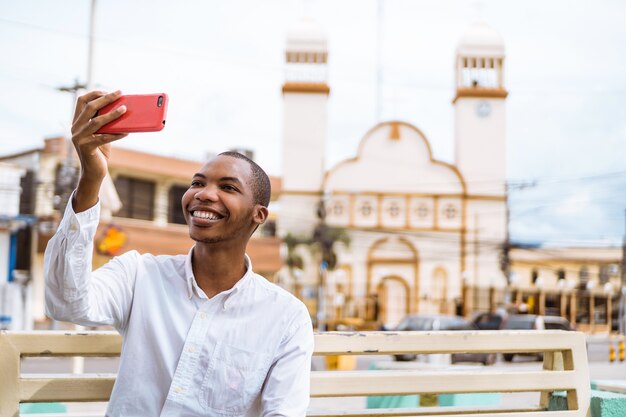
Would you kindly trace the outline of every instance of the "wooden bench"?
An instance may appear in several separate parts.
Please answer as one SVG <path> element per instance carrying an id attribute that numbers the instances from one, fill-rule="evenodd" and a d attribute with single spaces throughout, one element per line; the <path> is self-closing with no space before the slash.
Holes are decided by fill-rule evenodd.
<path id="1" fill-rule="evenodd" d="M 507 417 L 586 417 L 590 403 L 590 383 L 584 334 L 576 332 L 548 331 L 457 331 L 453 332 L 330 332 L 315 334 L 315 355 L 445 354 L 459 352 L 495 352 L 499 353 L 544 352 L 543 368 L 530 371 L 521 371 L 513 367 L 462 367 L 457 372 L 454 365 L 440 371 L 397 370 L 313 371 L 311 378 L 311 398 L 423 394 L 537 392 L 537 404 L 515 409 L 506 406 L 462 407 L 425 407 L 409 409 L 332 410 L 309 411 L 308 415 L 318 417 L 345 416 L 406 416 L 435 415 L 441 417 L 458 417 L 471 415 Z M 59 331 L 13 332 L 1 331 L 0 339 L 0 417 L 18 417 L 20 403 L 47 402 L 108 401 L 116 375 L 22 375 L 20 371 L 21 357 L 80 356 L 116 356 L 120 354 L 121 337 L 113 332 L 65 332 Z M 552 395 L 560 395 L 566 398 L 567 410 L 550 410 Z"/>

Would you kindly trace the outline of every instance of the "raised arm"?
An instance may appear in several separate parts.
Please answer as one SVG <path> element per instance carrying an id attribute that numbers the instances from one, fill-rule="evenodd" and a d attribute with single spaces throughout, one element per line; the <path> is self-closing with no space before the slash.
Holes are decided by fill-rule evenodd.
<path id="1" fill-rule="evenodd" d="M 103 125 L 116 119 L 125 113 L 127 107 L 121 106 L 111 112 L 104 115 L 95 117 L 98 110 L 118 99 L 122 93 L 118 91 L 107 94 L 100 91 L 94 91 L 80 97 L 77 101 L 72 128 L 72 140 L 80 161 L 81 169 L 78 186 L 71 202 L 76 213 L 83 212 L 97 203 L 100 187 L 107 173 L 107 162 L 109 157 L 111 142 L 124 138 L 127 134 L 95 134 Z"/>
<path id="2" fill-rule="evenodd" d="M 126 110 L 124 105 L 107 115 L 96 116 L 98 110 L 119 98 L 120 92 L 106 94 L 100 91 L 94 91 L 81 96 L 77 102 L 72 128 L 72 140 L 79 157 L 81 168 L 78 186 L 72 195 L 58 230 L 48 244 L 44 258 L 44 271 L 46 286 L 46 313 L 55 319 L 69 321 L 85 325 L 108 324 L 120 329 L 124 326 L 132 300 L 132 291 L 138 254 L 131 252 L 113 260 L 95 272 L 91 272 L 93 241 L 99 219 L 98 193 L 102 182 L 107 172 L 107 162 L 110 150 L 110 143 L 123 138 L 125 134 L 95 134 L 101 126 L 121 116 Z"/>

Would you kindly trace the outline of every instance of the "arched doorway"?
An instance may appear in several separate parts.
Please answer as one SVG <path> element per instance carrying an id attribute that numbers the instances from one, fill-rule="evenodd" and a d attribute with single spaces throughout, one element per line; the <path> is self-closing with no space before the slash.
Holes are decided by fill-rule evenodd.
<path id="1" fill-rule="evenodd" d="M 398 276 L 387 276 L 382 278 L 377 286 L 377 290 L 379 306 L 379 314 L 378 321 L 391 326 L 397 325 L 401 319 L 410 313 L 410 288 L 406 280 Z"/>
<path id="2" fill-rule="evenodd" d="M 371 304 L 371 300 L 377 300 L 379 315 L 378 319 L 380 322 L 381 304 L 390 299 L 394 299 L 393 306 L 393 312 L 386 313 L 385 322 L 389 324 L 402 318 L 405 314 L 417 311 L 417 298 L 419 281 L 418 268 L 419 261 L 417 251 L 414 246 L 406 237 L 385 237 L 374 242 L 368 251 L 367 264 L 366 290 Z M 379 290 L 385 293 L 379 295 Z M 399 297 L 400 301 L 396 302 Z"/>

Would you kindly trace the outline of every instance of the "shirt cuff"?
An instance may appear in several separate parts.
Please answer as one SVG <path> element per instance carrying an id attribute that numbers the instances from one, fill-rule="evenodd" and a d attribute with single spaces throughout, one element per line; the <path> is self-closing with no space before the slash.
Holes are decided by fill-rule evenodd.
<path id="1" fill-rule="evenodd" d="M 100 216 L 100 203 L 99 198 L 95 205 L 86 210 L 79 213 L 75 213 L 72 203 L 74 195 L 76 191 L 74 190 L 69 198 L 61 224 L 61 229 L 73 231 L 78 231 L 86 227 L 95 225 L 97 228 Z"/>

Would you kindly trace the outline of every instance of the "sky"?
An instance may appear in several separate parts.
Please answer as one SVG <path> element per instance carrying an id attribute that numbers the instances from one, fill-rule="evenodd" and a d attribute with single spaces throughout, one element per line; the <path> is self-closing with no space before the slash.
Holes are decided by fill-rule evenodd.
<path id="1" fill-rule="evenodd" d="M 305 15 L 313 18 L 325 28 L 329 44 L 329 124 L 327 144 L 327 167 L 354 156 L 365 133 L 379 121 L 397 119 L 409 122 L 426 134 L 436 159 L 454 163 L 454 61 L 457 42 L 469 25 L 482 20 L 500 33 L 506 45 L 505 84 L 507 91 L 507 176 L 510 187 L 510 233 L 515 242 L 563 245 L 620 245 L 624 235 L 626 211 L 626 40 L 626 2 L 618 0 L 581 1 L 445 0 L 236 0 L 230 1 L 98 0 L 96 10 L 93 64 L 93 86 L 105 90 L 121 89 L 126 94 L 165 92 L 170 96 L 167 127 L 160 133 L 132 135 L 118 146 L 202 161 L 205 155 L 236 147 L 254 149 L 256 160 L 272 175 L 281 175 L 282 84 L 284 79 L 284 50 L 286 33 Z M 74 97 L 57 89 L 86 79 L 91 0 L 19 1 L 0 0 L 0 85 L 5 100 L 0 101 L 0 151 L 2 155 L 42 146 L 43 138 L 68 134 Z M 377 107 L 377 68 L 381 68 L 381 101 Z M 380 25 L 381 54 L 377 60 L 377 21 Z"/>

